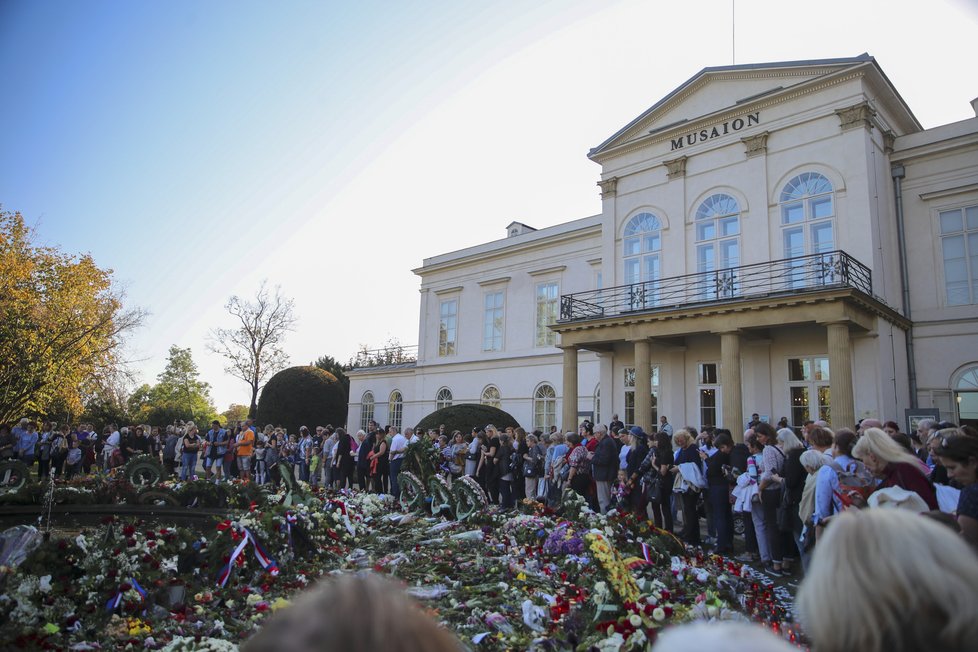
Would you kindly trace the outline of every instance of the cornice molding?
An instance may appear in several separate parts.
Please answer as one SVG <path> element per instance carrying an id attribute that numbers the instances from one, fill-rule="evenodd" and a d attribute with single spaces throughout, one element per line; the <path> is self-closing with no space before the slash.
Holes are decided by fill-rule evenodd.
<path id="1" fill-rule="evenodd" d="M 653 134 L 645 134 L 601 153 L 593 158 L 597 163 L 666 141 L 671 141 L 676 135 L 712 127 L 747 112 L 755 112 L 775 106 L 866 76 L 866 70 L 861 67 L 847 74 L 832 77 L 813 85 L 792 89 L 787 89 L 778 93 L 760 98 L 758 100 L 728 107 L 719 111 Z M 640 131 L 647 132 L 649 124 Z M 663 113 L 670 107 L 662 107 Z"/>

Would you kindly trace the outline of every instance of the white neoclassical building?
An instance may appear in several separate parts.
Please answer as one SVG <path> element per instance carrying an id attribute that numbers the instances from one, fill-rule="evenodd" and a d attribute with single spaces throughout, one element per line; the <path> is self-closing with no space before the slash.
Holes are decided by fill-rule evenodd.
<path id="1" fill-rule="evenodd" d="M 365 425 L 369 419 L 399 427 L 411 425 L 438 407 L 460 402 L 496 404 L 530 428 L 572 427 L 585 415 L 606 423 L 615 413 L 650 430 L 664 414 L 675 425 L 724 425 L 737 433 L 753 411 L 772 420 L 785 416 L 793 424 L 823 417 L 838 427 L 868 416 L 902 419 L 934 409 L 949 420 L 978 422 L 978 117 L 925 131 L 871 55 L 850 58 L 716 67 L 702 70 L 588 153 L 599 166 L 602 213 L 539 230 L 514 221 L 503 239 L 426 259 L 414 272 L 422 279 L 417 359 L 352 370 L 349 426 Z"/>

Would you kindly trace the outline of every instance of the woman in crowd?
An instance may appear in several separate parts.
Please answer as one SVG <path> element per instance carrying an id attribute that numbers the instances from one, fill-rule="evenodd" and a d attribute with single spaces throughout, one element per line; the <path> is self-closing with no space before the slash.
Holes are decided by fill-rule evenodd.
<path id="1" fill-rule="evenodd" d="M 812 570 L 801 585 L 795 605 L 814 652 L 916 652 L 924 650 L 946 652 L 970 652 L 978 639 L 978 563 L 972 550 L 948 528 L 928 518 L 900 509 L 851 510 L 834 517 L 816 547 L 812 562 Z"/>
<path id="2" fill-rule="evenodd" d="M 804 445 L 790 428 L 781 428 L 777 434 L 777 444 L 785 455 L 782 479 L 786 495 L 783 504 L 787 510 L 782 525 L 782 531 L 790 536 L 791 541 L 785 541 L 784 550 L 785 560 L 795 559 L 796 542 L 802 533 L 803 523 L 799 516 L 799 505 L 807 476 L 806 472 L 801 462 L 801 456 L 806 450 Z"/>
<path id="3" fill-rule="evenodd" d="M 782 477 L 786 455 L 777 445 L 777 434 L 771 425 L 763 422 L 754 426 L 755 433 L 764 445 L 759 487 L 764 520 L 764 527 L 772 562 L 771 571 L 775 574 L 784 574 L 785 570 L 783 566 L 785 537 L 778 523 L 777 514 L 782 495 Z"/>
<path id="4" fill-rule="evenodd" d="M 180 477 L 181 480 L 191 480 L 196 473 L 197 459 L 198 453 L 201 447 L 201 439 L 198 435 L 198 430 L 193 422 L 189 422 L 186 426 L 183 442 Z"/>
<path id="5" fill-rule="evenodd" d="M 866 429 L 852 450 L 853 457 L 860 459 L 868 470 L 882 480 L 877 488 L 898 487 L 917 493 L 931 510 L 938 510 L 938 505 L 935 491 L 927 476 L 928 468 L 914 455 L 905 450 L 883 431 L 877 428 Z"/>
<path id="6" fill-rule="evenodd" d="M 764 521 L 763 508 L 759 491 L 754 495 L 750 508 L 750 517 L 754 532 L 754 539 L 756 543 L 758 555 L 762 564 L 767 567 L 772 563 Z M 746 472 L 752 483 L 759 486 L 761 471 L 763 464 L 763 453 L 764 445 L 758 435 L 751 428 L 745 438 L 749 453 Z"/>
<path id="7" fill-rule="evenodd" d="M 475 478 L 481 455 L 481 449 L 482 441 L 480 438 L 480 430 L 473 428 L 468 444 L 465 460 L 465 467 L 464 471 L 465 475 Z"/>
<path id="8" fill-rule="evenodd" d="M 700 526 L 697 505 L 700 491 L 690 486 L 681 495 L 683 522 L 682 538 L 686 543 L 696 546 L 700 545 Z M 695 439 L 696 435 L 695 431 L 690 428 L 677 430 L 673 437 L 673 445 L 677 450 L 675 456 L 675 467 L 687 463 L 696 464 L 702 471 L 702 461 L 699 454 L 699 450 Z"/>
<path id="9" fill-rule="evenodd" d="M 484 472 L 484 487 L 491 503 L 498 504 L 499 500 L 499 481 L 501 474 L 499 464 L 495 462 L 500 444 L 498 432 L 492 424 L 486 426 L 486 442 L 482 448 L 482 468 Z"/>
<path id="10" fill-rule="evenodd" d="M 515 451 L 510 436 L 504 433 L 499 435 L 499 444 L 492 462 L 498 475 L 499 501 L 502 509 L 511 509 L 515 504 L 513 489 L 514 475 L 510 462 Z"/>
<path id="11" fill-rule="evenodd" d="M 527 452 L 521 457 L 524 461 L 524 493 L 526 497 L 533 499 L 538 497 L 537 487 L 543 473 L 545 451 L 535 434 L 527 434 L 526 438 Z"/>
<path id="12" fill-rule="evenodd" d="M 936 452 L 951 478 L 961 489 L 956 515 L 961 534 L 967 543 L 978 549 L 978 438 L 964 434 L 960 429 L 949 431 L 943 430 L 938 433 L 939 444 Z"/>
<path id="13" fill-rule="evenodd" d="M 567 464 L 569 469 L 567 479 L 568 486 L 582 497 L 587 497 L 591 479 L 588 466 L 587 449 L 581 443 L 581 436 L 576 433 L 570 433 L 565 437 L 570 447 L 566 457 Z"/>
<path id="14" fill-rule="evenodd" d="M 51 425 L 51 433 L 51 470 L 55 478 L 59 478 L 63 475 L 65 461 L 67 457 L 69 446 L 68 436 L 69 430 L 67 425 L 59 429 Z"/>
<path id="15" fill-rule="evenodd" d="M 545 455 L 545 471 L 547 490 L 547 501 L 550 506 L 555 506 L 559 501 L 562 485 L 560 474 L 561 468 L 565 462 L 568 449 L 564 435 L 558 432 L 554 432 L 549 434 L 550 444 Z"/>
<path id="16" fill-rule="evenodd" d="M 461 476 L 465 467 L 468 445 L 464 440 L 463 435 L 461 431 L 455 430 L 452 435 L 452 439 L 449 445 L 449 467 L 453 481 Z"/>
<path id="17" fill-rule="evenodd" d="M 671 505 L 674 474 L 673 464 L 675 456 L 673 450 L 670 436 L 664 432 L 660 431 L 655 434 L 655 448 L 651 450 L 654 454 L 654 461 L 659 473 L 661 486 L 660 501 L 649 501 L 655 526 L 671 532 L 674 526 L 673 521 L 673 515 Z"/>
<path id="18" fill-rule="evenodd" d="M 811 551 L 811 545 L 814 545 L 815 528 L 812 518 L 814 511 L 817 474 L 826 461 L 826 456 L 815 450 L 804 450 L 801 455 L 799 460 L 806 474 L 802 492 L 798 507 L 798 517 L 802 524 L 802 532 L 794 538 L 802 563 L 803 571 L 807 573 L 809 567 Z"/>
<path id="19" fill-rule="evenodd" d="M 380 494 L 384 492 L 384 487 L 383 478 L 389 474 L 388 459 L 388 449 L 386 440 L 381 432 L 376 432 L 372 450 L 368 453 L 369 467 L 369 475 L 372 489 L 375 493 Z"/>
<path id="20" fill-rule="evenodd" d="M 712 455 L 708 455 L 706 451 L 700 451 L 700 455 L 706 467 L 706 479 L 708 484 L 706 497 L 710 505 L 716 529 L 716 552 L 720 554 L 727 554 L 733 551 L 733 524 L 730 497 L 730 485 L 723 467 L 730 465 L 730 453 L 733 447 L 733 440 L 728 432 L 722 432 L 713 439 L 713 444 L 717 450 Z"/>
<path id="21" fill-rule="evenodd" d="M 515 501 L 520 501 L 528 496 L 532 496 L 534 492 L 527 493 L 523 465 L 524 456 L 529 454 L 529 445 L 527 441 L 527 432 L 521 427 L 516 427 L 513 431 L 512 446 L 520 461 L 513 473 L 513 493 Z"/>
<path id="22" fill-rule="evenodd" d="M 655 459 L 647 444 L 647 435 L 640 427 L 635 426 L 628 432 L 629 452 L 626 461 L 626 476 L 629 480 L 629 500 L 631 508 L 637 517 L 643 521 L 647 519 L 648 492 L 642 484 L 643 480 L 652 480 L 645 476 L 651 473 L 655 463 Z"/>

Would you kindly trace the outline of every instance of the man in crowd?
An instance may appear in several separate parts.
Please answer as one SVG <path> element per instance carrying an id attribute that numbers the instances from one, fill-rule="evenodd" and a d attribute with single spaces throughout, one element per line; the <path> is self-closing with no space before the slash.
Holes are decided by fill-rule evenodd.
<path id="1" fill-rule="evenodd" d="M 609 437 L 606 426 L 600 424 L 594 427 L 594 439 L 597 441 L 592 459 L 592 474 L 595 482 L 600 513 L 606 513 L 611 503 L 611 484 L 616 480 L 619 465 L 618 452 L 613 440 Z"/>
<path id="2" fill-rule="evenodd" d="M 665 433 L 671 438 L 673 434 L 673 427 L 668 421 L 667 417 L 664 414 L 660 419 L 659 431 Z"/>
<path id="3" fill-rule="evenodd" d="M 254 449 L 255 437 L 255 433 L 253 429 L 253 419 L 248 419 L 241 431 L 237 436 L 233 446 L 236 454 L 237 466 L 241 478 L 245 483 L 250 482 L 251 462 Z"/>

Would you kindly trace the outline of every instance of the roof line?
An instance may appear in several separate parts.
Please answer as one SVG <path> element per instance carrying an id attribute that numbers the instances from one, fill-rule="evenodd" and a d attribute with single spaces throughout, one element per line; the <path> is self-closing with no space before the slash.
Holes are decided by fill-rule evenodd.
<path id="1" fill-rule="evenodd" d="M 698 78 L 709 73 L 728 72 L 732 71 L 820 65 L 822 66 L 863 63 L 871 61 L 875 63 L 875 58 L 865 52 L 855 57 L 802 60 L 763 63 L 741 64 L 722 66 L 705 67 L 678 86 L 672 91 L 600 144 L 589 151 L 588 156 L 591 157 L 598 153 L 613 141 L 643 120 L 650 114 L 668 102 Z"/>

